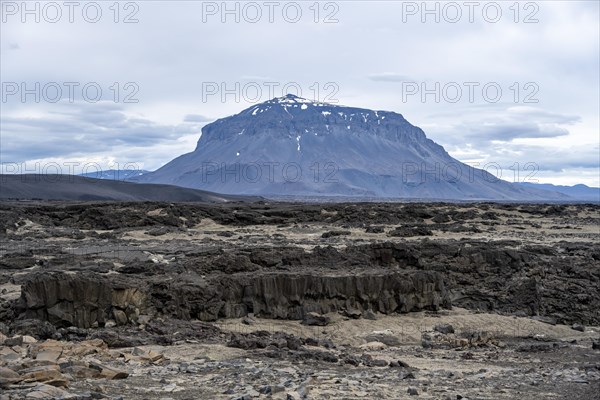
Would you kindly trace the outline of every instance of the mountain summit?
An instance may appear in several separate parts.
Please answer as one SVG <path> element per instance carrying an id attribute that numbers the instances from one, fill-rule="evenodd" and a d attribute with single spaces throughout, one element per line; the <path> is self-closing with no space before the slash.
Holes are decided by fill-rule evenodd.
<path id="1" fill-rule="evenodd" d="M 530 200 L 567 198 L 566 196 L 542 190 L 526 188 L 503 181 L 482 170 L 472 168 L 451 157 L 441 146 L 430 140 L 420 128 L 411 125 L 400 113 L 363 109 L 312 101 L 289 94 L 250 107 L 237 114 L 206 125 L 194 151 L 178 157 L 156 171 L 134 178 L 137 182 L 164 183 L 231 194 L 248 194 L 268 196 L 335 196 L 475 200 Z"/>

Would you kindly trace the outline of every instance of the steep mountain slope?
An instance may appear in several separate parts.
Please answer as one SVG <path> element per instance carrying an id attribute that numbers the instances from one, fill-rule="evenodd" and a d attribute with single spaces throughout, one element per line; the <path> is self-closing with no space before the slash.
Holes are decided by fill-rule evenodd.
<path id="1" fill-rule="evenodd" d="M 286 95 L 251 107 L 236 115 L 218 120 L 204 127 L 196 149 L 173 160 L 158 170 L 132 179 L 139 182 L 165 183 L 233 194 L 320 196 L 336 196 L 474 200 L 478 199 L 521 200 L 560 199 L 569 197 L 556 193 L 520 187 L 497 179 L 487 172 L 472 168 L 452 158 L 442 147 L 426 137 L 421 129 L 412 125 L 400 114 L 312 102 L 292 95 Z"/>

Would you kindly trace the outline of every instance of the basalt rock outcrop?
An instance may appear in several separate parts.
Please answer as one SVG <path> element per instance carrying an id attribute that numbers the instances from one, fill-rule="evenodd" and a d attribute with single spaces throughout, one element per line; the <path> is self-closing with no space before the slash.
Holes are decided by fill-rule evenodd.
<path id="1" fill-rule="evenodd" d="M 35 274 L 26 281 L 22 288 L 21 300 L 20 304 L 28 318 L 35 318 L 48 321 L 57 326 L 74 326 L 84 328 L 95 326 L 104 326 L 107 320 L 114 319 L 120 322 L 135 321 L 140 313 L 144 311 L 146 306 L 146 293 L 137 286 L 132 281 L 118 276 L 110 277 L 92 273 L 87 274 L 50 273 L 52 274 Z"/>
<path id="2" fill-rule="evenodd" d="M 189 313 L 189 317 L 210 320 L 220 318 L 236 318 L 252 313 L 260 317 L 290 319 L 301 319 L 309 312 L 325 313 L 350 309 L 366 310 L 371 309 L 385 314 L 425 310 L 434 310 L 450 306 L 449 296 L 439 273 L 418 271 L 398 272 L 373 271 L 368 273 L 341 275 L 306 273 L 286 273 L 264 274 L 255 276 L 241 275 L 214 279 L 210 286 L 210 300 L 205 300 L 206 292 L 199 290 L 189 290 L 185 291 L 173 290 L 172 285 L 166 286 L 167 293 L 173 293 L 170 302 L 178 305 L 180 312 Z M 205 295 L 197 298 L 198 294 Z"/>
<path id="3" fill-rule="evenodd" d="M 105 324 L 147 325 L 144 321 L 155 316 L 204 321 L 254 314 L 267 317 L 303 319 L 304 313 L 338 311 L 353 319 L 366 312 L 393 313 L 451 305 L 474 310 L 551 318 L 560 324 L 599 325 L 600 246 L 597 239 L 598 205 L 445 204 L 228 204 L 220 205 L 152 203 L 38 205 L 33 203 L 0 204 L 0 324 L 14 327 L 17 321 L 39 319 L 60 326 L 90 327 Z M 415 236 L 400 237 L 388 234 L 399 229 L 414 230 Z M 350 232 L 346 235 L 323 237 L 324 232 Z M 382 227 L 376 232 L 364 232 L 367 226 Z M 31 332 L 47 331 L 46 327 L 31 327 Z M 48 332 L 35 337 L 51 337 Z"/>
<path id="4" fill-rule="evenodd" d="M 346 275 L 298 273 L 266 273 L 255 275 L 241 274 L 204 279 L 196 276 L 164 281 L 155 278 L 144 281 L 109 276 L 58 273 L 54 274 L 38 274 L 28 279 L 22 289 L 21 304 L 27 317 L 45 320 L 57 325 L 86 328 L 105 325 L 108 320 L 113 320 L 119 325 L 137 322 L 141 315 L 165 315 L 182 319 L 196 319 L 211 321 L 221 318 L 238 318 L 252 313 L 261 317 L 300 320 L 309 312 L 325 313 L 353 309 L 361 311 L 371 310 L 386 314 L 425 310 L 436 310 L 442 307 L 450 307 L 449 295 L 439 273 L 430 271 L 404 271 L 400 272 L 375 271 L 366 273 Z"/>

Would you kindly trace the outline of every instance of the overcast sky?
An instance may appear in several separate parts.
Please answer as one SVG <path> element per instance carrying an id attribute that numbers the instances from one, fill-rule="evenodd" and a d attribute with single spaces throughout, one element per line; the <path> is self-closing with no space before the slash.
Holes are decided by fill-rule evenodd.
<path id="1" fill-rule="evenodd" d="M 24 12 L 22 2 L 1 1 L 2 15 L 0 47 L 2 94 L 0 154 L 6 172 L 60 164 L 66 173 L 69 163 L 96 163 L 104 168 L 133 164 L 152 171 L 179 155 L 193 150 L 205 124 L 288 92 L 345 105 L 398 112 L 462 162 L 501 165 L 503 180 L 523 179 L 535 169 L 540 183 L 600 185 L 599 2 L 589 1 L 485 2 L 427 2 L 428 14 L 420 2 L 382 1 L 294 2 L 227 2 L 228 14 L 220 2 L 170 1 L 103 2 L 76 2 L 72 9 L 62 3 L 27 2 L 30 13 Z M 102 96 L 97 102 L 96 89 L 102 89 Z"/>

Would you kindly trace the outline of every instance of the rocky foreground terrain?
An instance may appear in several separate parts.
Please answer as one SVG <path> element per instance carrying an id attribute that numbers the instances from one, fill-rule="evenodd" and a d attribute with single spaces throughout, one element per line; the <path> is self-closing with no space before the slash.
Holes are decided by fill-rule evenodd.
<path id="1" fill-rule="evenodd" d="M 596 399 L 600 390 L 600 206 L 594 205 L 474 204 L 298 204 L 259 202 L 250 204 L 90 203 L 2 202 L 0 208 L 0 399 L 400 399 Z"/>

